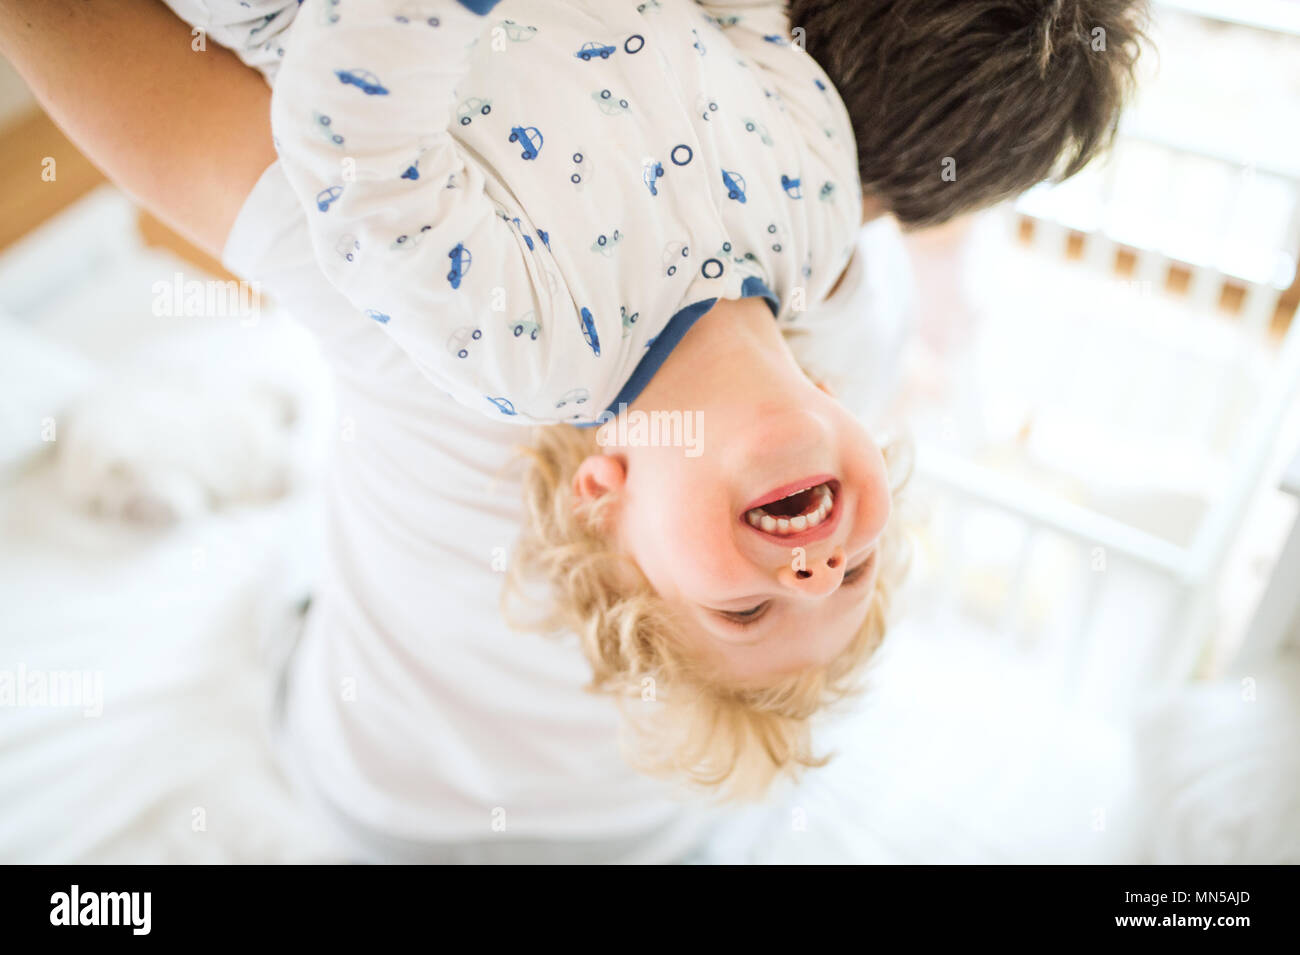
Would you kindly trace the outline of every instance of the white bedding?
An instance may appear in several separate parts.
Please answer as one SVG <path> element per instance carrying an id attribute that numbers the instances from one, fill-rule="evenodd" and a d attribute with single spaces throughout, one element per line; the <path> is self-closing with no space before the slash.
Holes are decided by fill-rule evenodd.
<path id="1" fill-rule="evenodd" d="M 81 707 L 0 709 L 0 860 L 7 862 L 275 862 L 341 859 L 300 812 L 271 759 L 264 726 L 269 673 L 257 639 L 288 606 L 285 589 L 273 585 L 297 558 L 283 544 L 310 531 L 309 500 L 204 519 L 160 535 L 107 527 L 69 513 L 32 478 L 3 492 L 0 603 L 5 609 L 0 657 L 36 669 L 89 668 L 103 671 L 103 715 L 88 718 Z M 1297 706 L 1274 684 L 1253 707 L 1240 703 L 1230 687 L 1202 688 L 1161 709 L 1144 735 L 1058 706 L 1051 686 L 1025 662 L 991 652 L 974 632 L 903 624 L 893 632 L 864 713 L 843 722 L 832 738 L 839 754 L 829 767 L 810 774 L 780 809 L 739 826 L 717 849 L 716 859 L 768 862 L 1227 862 L 1300 861 L 1300 807 L 1296 790 Z"/>

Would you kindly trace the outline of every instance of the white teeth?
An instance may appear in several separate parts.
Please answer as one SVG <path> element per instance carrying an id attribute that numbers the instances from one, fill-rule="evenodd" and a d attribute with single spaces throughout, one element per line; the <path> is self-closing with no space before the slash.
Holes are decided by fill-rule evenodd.
<path id="1" fill-rule="evenodd" d="M 814 489 L 814 499 L 818 502 L 816 508 L 810 512 L 792 518 L 772 516 L 762 506 L 753 508 L 744 515 L 749 524 L 766 532 L 781 535 L 795 534 L 818 526 L 829 517 L 834 507 L 834 496 L 829 485 L 823 484 Z"/>

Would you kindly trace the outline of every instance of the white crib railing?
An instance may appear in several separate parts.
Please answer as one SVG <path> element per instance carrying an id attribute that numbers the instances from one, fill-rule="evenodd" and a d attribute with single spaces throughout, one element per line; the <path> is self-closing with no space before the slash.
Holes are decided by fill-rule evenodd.
<path id="1" fill-rule="evenodd" d="M 1257 605 L 1237 663 L 1243 665 L 1262 662 L 1274 654 L 1287 650 L 1300 654 L 1300 601 L 1296 598 L 1300 590 L 1300 514 L 1296 515 L 1269 580 Z M 1300 501 L 1300 450 L 1291 459 L 1279 482 L 1279 487 L 1282 492 Z"/>
<path id="2" fill-rule="evenodd" d="M 1084 255 L 1078 267 L 1113 274 L 1121 248 L 1137 258 L 1132 276 L 1164 296 L 1172 264 L 1191 274 L 1185 296 L 1190 313 L 1216 310 L 1226 285 L 1243 291 L 1227 363 L 1242 362 L 1262 351 L 1273 354 L 1270 370 L 1257 381 L 1247 372 L 1248 395 L 1233 389 L 1205 411 L 1207 444 L 1221 438 L 1227 467 L 1193 532 L 1180 543 L 1106 515 L 961 456 L 939 442 L 919 443 L 917 474 L 956 508 L 953 550 L 960 552 L 961 525 L 979 512 L 996 512 L 1019 528 L 1017 555 L 1007 573 L 996 626 L 1014 631 L 1043 541 L 1050 540 L 1074 550 L 1075 596 L 1058 609 L 1070 616 L 1059 650 L 1067 686 L 1076 691 L 1132 699 L 1141 689 L 1187 679 L 1194 671 L 1214 617 L 1217 581 L 1237 530 L 1276 453 L 1277 437 L 1300 382 L 1300 320 L 1290 321 L 1279 343 L 1273 335 L 1280 295 L 1296 275 L 1296 254 L 1300 246 L 1300 177 L 1284 170 L 1262 170 L 1151 138 L 1122 137 L 1111 160 L 1060 187 L 1036 189 L 1021 199 L 1015 211 L 1033 221 L 1034 245 L 1057 258 L 1064 257 L 1069 236 L 1082 238 Z M 1140 632 L 1125 632 L 1125 600 L 1109 601 L 1110 591 L 1126 586 L 1117 566 L 1160 582 L 1167 600 Z M 1179 395 L 1175 361 L 1154 372 L 1144 396 Z M 1272 208 L 1272 232 L 1235 221 L 1237 207 Z M 1163 215 L 1186 201 L 1190 188 L 1193 214 Z M 1152 413 L 1151 427 L 1159 427 L 1159 413 L 1145 401 L 1133 413 Z M 1178 169 L 1216 170 L 1209 176 L 1180 177 Z M 1219 182 L 1222 194 L 1205 195 L 1205 181 Z M 947 587 L 962 569 L 949 566 Z M 1150 193 L 1139 203 L 1133 199 L 1142 189 Z M 1126 643 L 1105 649 L 1107 639 Z M 1299 580 L 1292 597 L 1300 601 Z"/>

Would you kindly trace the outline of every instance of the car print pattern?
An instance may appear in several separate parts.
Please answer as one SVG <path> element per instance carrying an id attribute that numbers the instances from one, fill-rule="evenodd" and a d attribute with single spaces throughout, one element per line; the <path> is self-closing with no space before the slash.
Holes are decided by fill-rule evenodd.
<path id="1" fill-rule="evenodd" d="M 450 270 L 447 275 L 448 281 L 453 289 L 459 289 L 465 274 L 469 271 L 472 260 L 472 256 L 462 243 L 458 243 L 448 254 L 451 264 Z"/>
<path id="2" fill-rule="evenodd" d="M 580 312 L 580 320 L 583 337 L 595 356 L 600 357 L 600 342 L 595 322 L 591 312 L 585 305 Z"/>
<path id="3" fill-rule="evenodd" d="M 589 62 L 596 58 L 603 59 L 607 59 L 616 52 L 617 48 L 616 46 L 594 42 L 586 42 L 578 52 L 574 54 L 577 58 Z"/>
<path id="4" fill-rule="evenodd" d="M 489 115 L 491 111 L 491 101 L 476 97 L 470 97 L 462 102 L 457 109 L 458 123 L 463 126 L 469 126 L 476 117 Z"/>
<path id="5" fill-rule="evenodd" d="M 425 4 L 415 3 L 408 3 L 401 6 L 394 15 L 394 20 L 401 24 L 422 24 L 429 27 L 436 28 L 441 25 L 441 18 L 433 12 L 432 8 Z"/>
<path id="6" fill-rule="evenodd" d="M 316 197 L 316 207 L 321 212 L 327 212 L 332 204 L 336 201 L 342 193 L 342 186 L 333 186 L 319 192 Z"/>
<path id="7" fill-rule="evenodd" d="M 388 95 L 389 91 L 374 74 L 368 71 L 355 69 L 336 70 L 335 75 L 343 84 L 355 86 L 367 95 Z"/>
<path id="8" fill-rule="evenodd" d="M 606 88 L 592 92 L 592 98 L 602 113 L 608 116 L 621 116 L 630 112 L 630 103 L 627 98 L 615 96 L 610 89 Z"/>
<path id="9" fill-rule="evenodd" d="M 481 329 L 466 326 L 457 329 L 450 337 L 447 344 L 448 351 L 460 359 L 465 359 L 469 357 L 471 346 L 482 338 L 482 333 Z"/>
<path id="10" fill-rule="evenodd" d="M 516 126 L 511 129 L 509 138 L 510 143 L 519 143 L 522 147 L 521 158 L 528 160 L 536 159 L 540 153 L 543 143 L 543 136 L 536 127 L 524 127 Z"/>
<path id="11" fill-rule="evenodd" d="M 536 341 L 540 333 L 540 328 L 535 319 L 535 312 L 530 310 L 518 319 L 509 322 L 508 326 L 514 337 L 532 341 Z"/>
<path id="12" fill-rule="evenodd" d="M 636 111 L 633 63 L 663 62 L 663 54 L 643 51 L 665 40 L 654 28 L 574 36 L 570 44 L 539 16 L 537 25 L 501 19 L 465 46 L 493 43 L 491 54 L 544 48 L 534 40 L 544 34 L 550 51 L 565 50 L 573 69 L 593 80 L 584 93 L 598 109 L 565 111 L 559 124 L 553 111 L 519 109 L 520 97 L 499 84 L 466 81 L 449 103 L 451 129 L 469 145 L 471 161 L 511 157 L 515 168 L 497 166 L 517 201 L 498 208 L 499 228 L 511 228 L 520 255 L 539 256 L 531 269 L 535 305 L 486 324 L 459 326 L 444 343 L 452 360 L 487 372 L 510 366 L 489 354 L 503 338 L 525 355 L 536 350 L 545 330 L 539 317 L 569 305 L 579 288 L 597 293 L 575 308 L 577 330 L 589 362 L 651 347 L 667 318 L 661 292 L 639 309 L 603 298 L 601 289 L 611 281 L 627 292 L 623 275 L 635 275 L 638 259 L 661 274 L 664 288 L 684 291 L 691 282 L 737 281 L 732 272 L 769 281 L 792 272 L 806 283 L 815 264 L 804 242 L 793 243 L 798 257 L 785 273 L 770 271 L 791 251 L 791 236 L 808 234 L 807 227 L 789 228 L 807 182 L 823 203 L 842 199 L 824 164 L 807 165 L 807 152 L 783 142 L 791 127 L 783 115 L 838 101 L 817 76 L 811 78 L 817 93 L 799 98 L 795 89 L 769 77 L 751 96 L 717 78 L 728 69 L 737 74 L 736 83 L 752 88 L 757 54 L 738 55 L 719 32 L 738 27 L 744 17 L 701 15 L 684 40 L 711 81 L 682 110 L 683 123 L 677 130 L 613 122 Z M 335 230 L 330 238 L 339 268 L 370 269 L 383 257 L 365 256 L 367 248 L 425 257 L 431 231 L 445 255 L 443 294 L 480 297 L 499 270 L 499 253 L 494 248 L 474 279 L 472 248 L 493 240 L 472 226 L 457 235 L 443 223 L 409 222 L 401 234 Z M 310 113 L 313 137 L 344 154 L 368 148 L 359 137 L 374 124 L 355 120 L 370 102 L 380 106 L 399 97 L 385 77 L 410 76 L 396 50 L 394 61 L 346 63 L 330 70 L 340 96 L 320 97 Z M 705 196 L 725 226 L 720 235 L 708 217 L 666 232 L 655 223 L 656 251 L 645 254 L 643 211 L 631 199 L 679 212 L 664 192 Z M 479 181 L 430 158 L 427 140 L 411 143 L 410 161 L 389 166 L 388 176 L 408 183 L 414 197 L 429 178 L 451 190 Z M 344 190 L 361 189 L 345 176 L 346 184 L 324 182 L 313 194 L 314 212 L 355 228 L 362 203 Z M 605 372 L 589 377 L 575 363 L 572 373 L 587 378 L 583 385 L 549 391 L 557 419 L 590 418 L 602 409 L 592 399 L 591 382 L 607 380 Z M 377 0 L 411 36 L 447 29 L 435 0 L 415 0 L 400 7 Z M 562 206 L 541 217 L 548 230 L 529 221 L 543 209 L 532 196 L 563 193 L 588 218 L 608 207 L 596 230 L 576 233 Z M 508 380 L 484 379 L 478 395 L 505 416 L 538 420 L 534 403 L 521 408 Z M 368 319 L 395 331 L 428 323 L 425 315 L 407 314 L 375 297 L 380 306 L 363 309 Z M 611 264 L 573 273 L 572 249 L 583 246 Z M 351 6 L 328 0 L 323 5 L 331 29 L 348 20 Z M 566 346 L 574 325 L 559 322 L 543 352 Z M 663 17 L 666 0 L 644 0 L 635 7 L 641 17 Z M 826 111 L 804 126 L 820 134 L 840 119 Z M 782 34 L 767 34 L 764 45 L 778 50 L 789 45 Z M 552 78 L 545 69 L 537 74 L 539 92 Z M 687 235 L 703 241 L 703 254 L 696 254 Z"/>

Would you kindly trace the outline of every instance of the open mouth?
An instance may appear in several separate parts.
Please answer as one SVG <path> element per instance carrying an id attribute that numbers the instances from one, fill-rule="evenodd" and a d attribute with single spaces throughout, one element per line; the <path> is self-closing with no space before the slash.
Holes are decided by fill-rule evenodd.
<path id="1" fill-rule="evenodd" d="M 744 512 L 743 519 L 753 527 L 767 534 L 779 537 L 790 537 L 810 531 L 827 523 L 834 513 L 839 482 L 831 479 L 810 484 L 806 484 L 781 496 L 749 508 Z"/>

